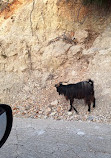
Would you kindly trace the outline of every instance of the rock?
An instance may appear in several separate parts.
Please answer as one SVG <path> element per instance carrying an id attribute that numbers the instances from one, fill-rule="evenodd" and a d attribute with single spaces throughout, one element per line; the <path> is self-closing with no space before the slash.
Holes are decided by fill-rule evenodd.
<path id="1" fill-rule="evenodd" d="M 69 117 L 70 116 L 72 115 L 72 112 L 69 112 L 67 113 Z"/>
<path id="2" fill-rule="evenodd" d="M 72 116 L 68 119 L 71 120 L 75 119 L 74 118 L 74 116 Z"/>
<path id="3" fill-rule="evenodd" d="M 30 110 L 31 107 L 30 106 L 26 106 L 25 109 L 26 110 Z"/>
<path id="4" fill-rule="evenodd" d="M 73 56 L 79 52 L 81 52 L 83 48 L 82 47 L 84 46 L 80 45 L 75 45 L 77 46 L 72 46 L 69 51 L 70 52 L 71 51 Z"/>
<path id="5" fill-rule="evenodd" d="M 48 107 L 45 112 L 47 116 L 48 115 L 51 114 L 52 109 Z"/>
<path id="6" fill-rule="evenodd" d="M 93 116 L 89 116 L 87 119 L 87 120 L 92 121 L 96 118 Z"/>
<path id="7" fill-rule="evenodd" d="M 29 86 L 25 86 L 22 88 L 26 91 L 29 91 L 30 87 Z"/>
<path id="8" fill-rule="evenodd" d="M 53 112 L 49 115 L 52 116 L 53 116 L 57 113 L 55 112 Z"/>
<path id="9" fill-rule="evenodd" d="M 58 42 L 53 43 L 55 44 L 50 45 L 45 48 L 41 59 L 42 65 L 42 67 L 44 67 L 51 71 L 52 70 L 56 70 L 59 66 L 64 64 L 67 60 L 67 55 L 66 55 L 68 51 L 71 46 L 71 44 L 66 44 L 65 42 L 65 45 L 62 41 L 58 41 Z"/>
<path id="10" fill-rule="evenodd" d="M 44 116 L 44 119 L 47 119 L 48 117 L 49 116 Z"/>
<path id="11" fill-rule="evenodd" d="M 85 41 L 89 34 L 87 31 L 83 30 L 77 30 L 74 35 L 75 38 L 77 39 L 78 43 L 82 43 L 85 42 Z"/>
<path id="12" fill-rule="evenodd" d="M 89 55 L 93 55 L 97 53 L 99 53 L 98 48 L 91 48 L 87 50 L 85 48 L 82 53 L 82 54 L 87 55 L 88 54 Z"/>
<path id="13" fill-rule="evenodd" d="M 60 113 L 62 109 L 59 105 L 57 108 L 57 112 Z"/>
<path id="14" fill-rule="evenodd" d="M 73 70 L 71 73 L 72 76 L 76 76 L 77 75 L 76 71 Z"/>
<path id="15" fill-rule="evenodd" d="M 54 100 L 56 101 L 51 102 L 51 105 L 57 105 L 58 104 L 58 100 Z"/>

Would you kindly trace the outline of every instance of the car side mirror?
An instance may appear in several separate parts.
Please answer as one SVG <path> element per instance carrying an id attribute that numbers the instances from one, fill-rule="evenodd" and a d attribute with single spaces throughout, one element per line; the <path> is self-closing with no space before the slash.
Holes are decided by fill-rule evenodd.
<path id="1" fill-rule="evenodd" d="M 12 110 L 10 106 L 5 104 L 0 104 L 0 149 L 2 146 L 6 141 L 9 135 L 12 128 L 13 119 Z"/>

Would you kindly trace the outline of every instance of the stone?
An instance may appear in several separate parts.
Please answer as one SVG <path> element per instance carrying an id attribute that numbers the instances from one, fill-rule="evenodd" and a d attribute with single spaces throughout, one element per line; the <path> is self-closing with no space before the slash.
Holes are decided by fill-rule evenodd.
<path id="1" fill-rule="evenodd" d="M 70 116 L 72 115 L 72 112 L 69 112 L 67 113 L 69 117 Z"/>
<path id="2" fill-rule="evenodd" d="M 77 75 L 76 71 L 73 70 L 71 73 L 72 76 L 76 76 Z"/>
<path id="3" fill-rule="evenodd" d="M 52 116 L 53 116 L 57 113 L 55 112 L 53 112 L 49 115 Z"/>
<path id="4" fill-rule="evenodd" d="M 67 54 L 66 56 L 68 49 L 69 51 L 69 49 L 71 45 L 69 44 L 65 44 L 61 41 L 57 41 L 59 42 L 56 42 L 53 44 L 46 47 L 42 56 L 41 60 L 42 62 L 42 66 L 48 69 L 49 70 L 56 70 L 59 66 L 64 64 L 67 60 Z"/>
<path id="5" fill-rule="evenodd" d="M 57 105 L 58 104 L 58 100 L 54 100 L 56 101 L 51 102 L 51 105 Z"/>
<path id="6" fill-rule="evenodd" d="M 62 109 L 59 105 L 57 108 L 57 112 L 59 112 L 60 113 Z"/>
<path id="7" fill-rule="evenodd" d="M 70 52 L 71 51 L 73 56 L 79 52 L 81 52 L 83 48 L 82 47 L 84 46 L 80 45 L 74 45 L 76 46 L 72 46 L 69 51 Z"/>
<path id="8" fill-rule="evenodd" d="M 48 107 L 46 110 L 46 115 L 49 115 L 51 113 L 52 109 Z"/>
<path id="9" fill-rule="evenodd" d="M 87 119 L 87 120 L 92 121 L 96 118 L 93 116 L 89 116 Z"/>
<path id="10" fill-rule="evenodd" d="M 74 35 L 75 39 L 77 39 L 78 43 L 82 43 L 85 42 L 86 38 L 88 38 L 89 33 L 87 32 L 89 31 L 81 30 L 77 30 Z"/>

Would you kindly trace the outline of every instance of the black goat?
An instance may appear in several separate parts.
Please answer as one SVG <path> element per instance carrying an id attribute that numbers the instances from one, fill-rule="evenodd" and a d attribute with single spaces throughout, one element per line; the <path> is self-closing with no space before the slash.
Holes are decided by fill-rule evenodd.
<path id="1" fill-rule="evenodd" d="M 76 112 L 77 113 L 79 112 L 74 108 L 76 107 L 72 106 L 74 99 L 74 98 L 77 99 L 84 99 L 85 102 L 88 106 L 88 111 L 90 112 L 91 101 L 92 103 L 93 101 L 93 108 L 95 107 L 95 103 L 94 90 L 94 82 L 90 79 L 87 81 L 85 81 L 79 82 L 75 84 L 73 84 L 63 85 L 61 81 L 60 83 L 55 85 L 56 88 L 58 93 L 60 94 L 58 95 L 64 95 L 66 99 L 66 100 L 70 100 L 70 107 L 69 111 L 73 110 L 71 109 L 73 108 Z"/>

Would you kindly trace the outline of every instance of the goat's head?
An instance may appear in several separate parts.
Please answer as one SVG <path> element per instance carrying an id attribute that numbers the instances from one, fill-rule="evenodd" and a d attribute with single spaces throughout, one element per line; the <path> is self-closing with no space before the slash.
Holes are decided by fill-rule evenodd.
<path id="1" fill-rule="evenodd" d="M 57 88 L 61 86 L 62 84 L 62 82 L 57 83 L 59 84 L 55 84 L 56 89 Z"/>
<path id="2" fill-rule="evenodd" d="M 57 83 L 59 84 L 55 84 L 55 86 L 57 90 L 57 91 L 59 94 L 59 95 L 63 93 L 61 92 L 62 82 Z"/>

